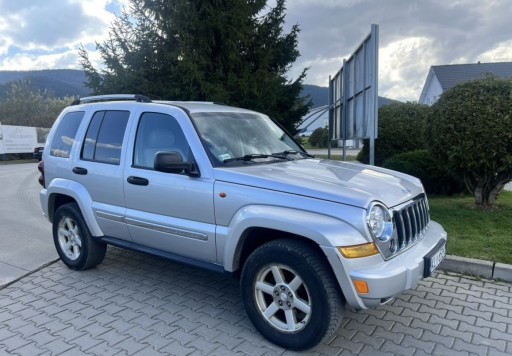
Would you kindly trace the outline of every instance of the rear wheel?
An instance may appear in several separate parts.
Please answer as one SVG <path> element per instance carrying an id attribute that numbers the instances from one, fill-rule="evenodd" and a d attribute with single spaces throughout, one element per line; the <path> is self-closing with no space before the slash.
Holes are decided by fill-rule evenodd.
<path id="1" fill-rule="evenodd" d="M 293 240 L 275 240 L 260 247 L 253 252 L 245 263 L 242 273 L 241 289 L 246 310 L 249 317 L 260 333 L 275 344 L 293 350 L 302 350 L 310 348 L 319 343 L 337 330 L 342 320 L 343 308 L 343 298 L 332 273 L 323 256 L 316 250 L 304 242 Z"/>
<path id="2" fill-rule="evenodd" d="M 106 245 L 98 242 L 94 240 L 76 203 L 69 203 L 58 208 L 53 219 L 53 233 L 54 243 L 61 260 L 69 267 L 76 270 L 84 270 L 93 267 L 102 262 L 106 252 Z"/>

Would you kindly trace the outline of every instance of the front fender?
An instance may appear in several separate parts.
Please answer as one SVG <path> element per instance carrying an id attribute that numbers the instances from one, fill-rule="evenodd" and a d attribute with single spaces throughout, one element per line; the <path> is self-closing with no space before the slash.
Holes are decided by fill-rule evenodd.
<path id="1" fill-rule="evenodd" d="M 327 216 L 302 210 L 282 207 L 259 205 L 245 206 L 237 212 L 231 221 L 229 226 L 224 228 L 219 227 L 217 236 L 220 243 L 224 242 L 223 246 L 219 246 L 219 251 L 223 251 L 223 256 L 219 256 L 219 260 L 223 262 L 225 270 L 232 272 L 238 269 L 243 245 L 247 236 L 246 231 L 252 228 L 265 228 L 284 232 L 301 236 L 310 240 L 320 246 L 336 246 L 355 245 L 369 242 L 356 229 L 342 220 Z"/>
<path id="2" fill-rule="evenodd" d="M 93 236 L 104 236 L 94 217 L 92 207 L 93 202 L 91 197 L 83 185 L 75 181 L 60 178 L 56 178 L 51 181 L 48 187 L 40 191 L 40 198 L 43 206 L 47 206 L 49 210 L 44 209 L 48 219 L 52 222 L 53 220 L 55 201 L 58 195 L 64 195 L 73 198 L 77 203 L 90 231 Z"/>

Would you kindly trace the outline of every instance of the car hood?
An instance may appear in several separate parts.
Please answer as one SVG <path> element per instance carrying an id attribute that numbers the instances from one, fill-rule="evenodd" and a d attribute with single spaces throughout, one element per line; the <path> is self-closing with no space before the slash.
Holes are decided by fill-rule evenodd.
<path id="1" fill-rule="evenodd" d="M 354 163 L 315 159 L 304 159 L 299 160 L 264 164 L 253 164 L 235 167 L 224 167 L 215 169 L 215 179 L 221 181 L 235 184 L 239 184 L 325 200 L 366 208 L 373 201 L 380 201 L 390 208 L 405 202 L 424 192 L 420 180 L 411 176 L 397 172 L 377 167 Z"/>

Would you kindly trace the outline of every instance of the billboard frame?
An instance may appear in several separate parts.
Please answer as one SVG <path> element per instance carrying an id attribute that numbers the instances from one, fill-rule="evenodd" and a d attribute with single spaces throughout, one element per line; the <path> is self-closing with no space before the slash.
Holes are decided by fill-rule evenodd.
<path id="1" fill-rule="evenodd" d="M 379 39 L 379 25 L 371 24 L 371 31 L 351 55 L 348 59 L 344 59 L 342 67 L 333 77 L 329 76 L 329 143 L 328 154 L 330 158 L 331 140 L 336 139 L 343 141 L 343 160 L 346 160 L 346 139 L 357 139 L 368 138 L 370 142 L 370 164 L 374 166 L 375 158 L 375 140 L 378 135 L 378 61 Z"/>

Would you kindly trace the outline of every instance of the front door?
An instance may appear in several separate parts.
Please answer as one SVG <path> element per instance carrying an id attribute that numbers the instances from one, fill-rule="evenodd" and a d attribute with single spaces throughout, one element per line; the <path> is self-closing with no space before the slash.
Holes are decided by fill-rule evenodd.
<path id="1" fill-rule="evenodd" d="M 163 173 L 154 170 L 154 160 L 157 152 L 179 152 L 185 161 L 194 161 L 187 139 L 177 118 L 188 119 L 177 110 L 173 116 L 170 108 L 170 114 L 144 112 L 140 116 L 134 141 L 132 164 L 126 164 L 123 181 L 126 206 L 127 207 L 125 220 L 134 242 L 141 245 L 160 250 L 211 262 L 216 261 L 215 240 L 215 226 L 213 200 L 213 180 L 200 177 L 191 177 L 184 174 Z"/>

